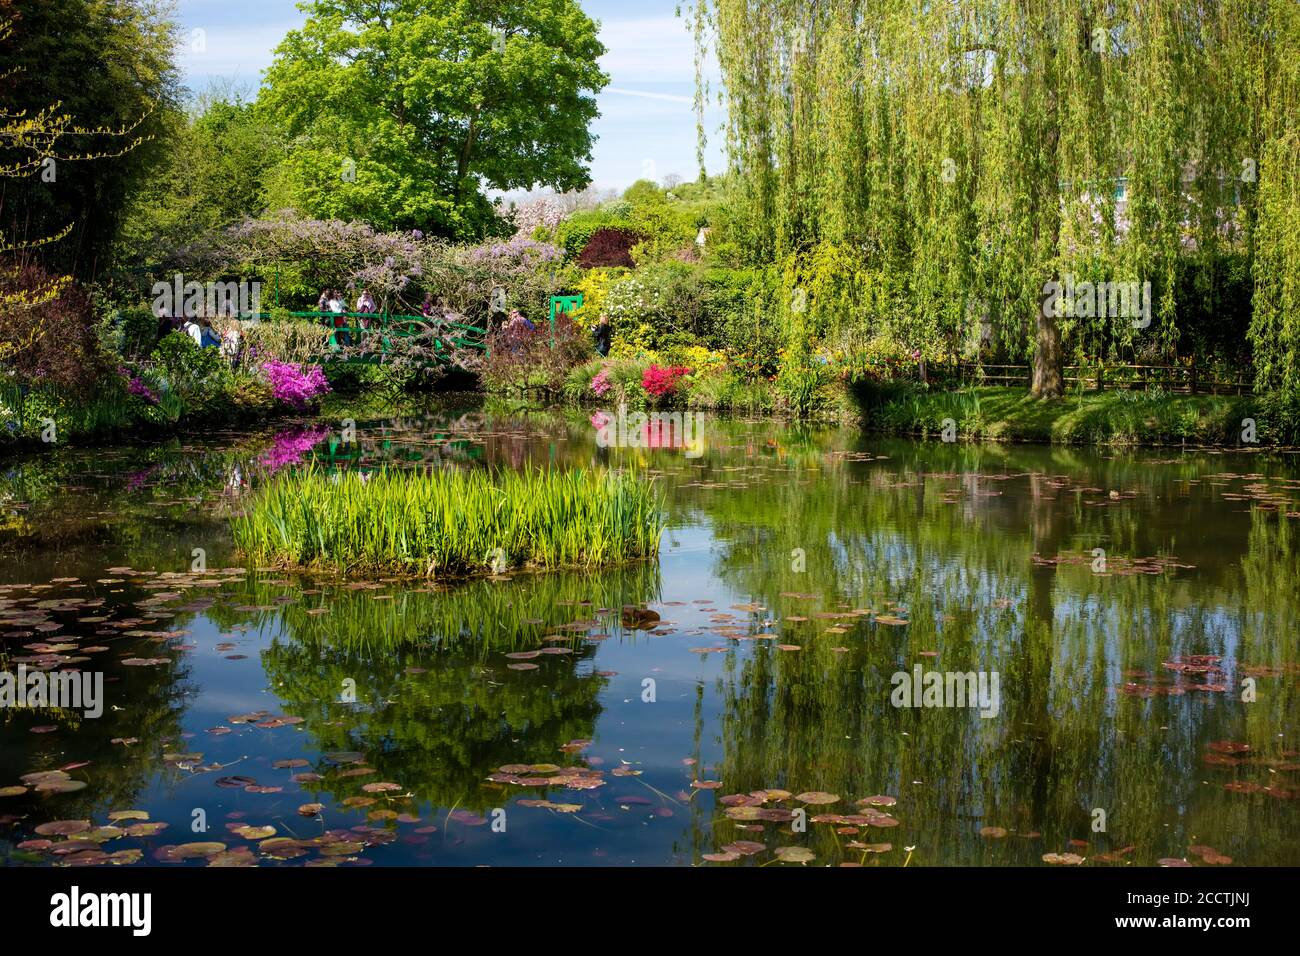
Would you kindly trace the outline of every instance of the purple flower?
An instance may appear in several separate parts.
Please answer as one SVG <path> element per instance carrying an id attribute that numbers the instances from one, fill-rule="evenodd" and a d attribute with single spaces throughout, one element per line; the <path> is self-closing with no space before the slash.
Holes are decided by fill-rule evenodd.
<path id="1" fill-rule="evenodd" d="M 321 395 L 331 390 L 323 371 L 319 366 L 312 366 L 308 369 L 295 363 L 282 362 L 275 360 L 268 360 L 261 366 L 271 385 L 274 397 L 278 400 L 298 411 L 304 411 Z"/>
<path id="2" fill-rule="evenodd" d="M 127 379 L 127 389 L 130 394 L 143 400 L 150 404 L 156 405 L 158 401 L 157 397 L 141 379 L 124 366 L 119 366 L 118 370 L 121 375 Z"/>

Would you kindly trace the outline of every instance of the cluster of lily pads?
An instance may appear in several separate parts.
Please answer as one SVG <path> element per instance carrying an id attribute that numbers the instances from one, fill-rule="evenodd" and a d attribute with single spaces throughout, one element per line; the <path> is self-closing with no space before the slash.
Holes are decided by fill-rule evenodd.
<path id="1" fill-rule="evenodd" d="M 724 814 L 742 830 L 764 831 L 764 823 L 791 823 L 798 815 L 795 809 L 774 804 L 797 802 L 807 807 L 829 806 L 843 801 L 838 795 L 821 791 L 810 791 L 793 794 L 788 790 L 769 788 L 750 792 L 725 795 L 718 798 L 718 803 L 725 807 Z M 891 828 L 900 825 L 898 819 L 881 808 L 895 806 L 897 798 L 886 795 L 873 795 L 854 801 L 855 811 L 846 813 L 817 812 L 806 819 L 813 824 L 834 826 L 836 835 L 860 837 L 867 828 Z M 761 854 L 769 849 L 768 845 L 752 840 L 737 840 L 723 846 L 716 852 L 703 854 L 702 858 L 707 862 L 726 863 Z M 816 855 L 812 850 L 801 846 L 785 845 L 771 848 L 776 861 L 801 864 L 815 861 Z M 848 849 L 866 854 L 890 852 L 893 844 L 852 839 L 843 844 Z M 716 789 L 721 786 L 717 781 L 697 781 L 692 785 L 701 789 Z M 840 866 L 859 866 L 859 862 L 843 862 Z"/>

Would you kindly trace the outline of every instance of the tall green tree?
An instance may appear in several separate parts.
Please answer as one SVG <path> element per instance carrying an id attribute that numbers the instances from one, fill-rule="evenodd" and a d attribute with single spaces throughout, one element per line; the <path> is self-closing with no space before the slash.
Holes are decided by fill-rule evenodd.
<path id="1" fill-rule="evenodd" d="M 789 0 L 715 0 L 708 5 L 728 109 L 727 144 L 737 186 L 735 221 L 758 261 L 778 263 L 798 306 L 788 310 L 789 356 L 808 348 L 805 340 L 843 331 L 891 337 L 936 359 L 972 352 L 984 318 L 1001 355 L 1033 359 L 1033 392 L 1046 398 L 1062 394 L 1064 363 L 1074 358 L 1173 357 L 1178 347 L 1184 313 L 1208 314 L 1199 304 L 1180 310 L 1180 275 L 1211 276 L 1230 257 L 1250 256 L 1257 235 L 1271 266 L 1255 270 L 1257 347 L 1287 325 L 1297 281 L 1294 222 L 1297 217 L 1295 143 L 1294 0 L 971 0 L 961 3 Z M 1134 316 L 1048 309 L 1050 283 L 1151 282 L 1150 312 Z M 1272 349 L 1271 370 L 1298 364 L 1284 349 Z"/>
<path id="2" fill-rule="evenodd" d="M 120 231 L 117 252 L 124 265 L 151 261 L 204 236 L 210 230 L 265 213 L 268 206 L 266 177 L 282 151 L 283 141 L 274 125 L 236 92 L 226 91 L 201 95 L 187 115 L 174 116 L 167 139 L 169 147 L 159 166 L 132 196 Z"/>
<path id="3" fill-rule="evenodd" d="M 6 35 L 0 38 L 0 119 L 40 118 L 59 135 L 40 139 L 0 136 L 0 168 L 20 167 L 35 160 L 38 167 L 31 175 L 0 178 L 0 230 L 10 245 L 40 246 L 34 252 L 49 271 L 86 278 L 96 275 L 118 230 L 125 205 L 166 153 L 169 127 L 179 98 L 178 74 L 172 58 L 176 37 L 171 3 L 164 0 L 15 0 L 0 7 L 0 18 L 11 23 Z"/>
<path id="4" fill-rule="evenodd" d="M 1300 152 L 1300 5 L 1282 0 L 1273 0 L 1269 7 L 1268 28 L 1276 44 L 1259 58 L 1260 70 L 1255 78 L 1263 106 L 1259 113 L 1262 145 L 1259 163 L 1259 222 L 1254 263 L 1255 292 L 1250 337 L 1254 350 L 1257 388 L 1300 395 L 1300 161 L 1296 160 Z"/>
<path id="5" fill-rule="evenodd" d="M 266 76 L 259 106 L 282 127 L 289 141 L 284 159 L 270 180 L 272 205 L 292 205 L 317 218 L 362 219 L 381 229 L 416 228 L 459 238 L 483 233 L 494 216 L 484 190 L 549 186 L 561 192 L 586 186 L 593 139 L 588 126 L 597 113 L 594 95 L 609 81 L 596 62 L 605 51 L 597 36 L 597 26 L 573 0 L 455 0 L 434 5 L 417 0 L 314 0 L 301 6 L 309 14 L 305 26 L 286 35 Z"/>

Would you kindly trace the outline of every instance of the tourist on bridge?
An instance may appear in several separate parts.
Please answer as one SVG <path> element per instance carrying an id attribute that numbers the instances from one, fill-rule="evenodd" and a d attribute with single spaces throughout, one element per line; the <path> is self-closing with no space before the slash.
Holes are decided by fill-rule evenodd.
<path id="1" fill-rule="evenodd" d="M 358 297 L 356 305 L 356 312 L 364 314 L 373 314 L 377 312 L 377 307 L 374 299 L 368 289 L 363 289 L 362 294 Z M 364 328 L 369 328 L 371 324 L 370 319 L 362 319 L 361 322 Z"/>
<path id="2" fill-rule="evenodd" d="M 336 314 L 332 324 L 335 329 L 335 342 L 342 346 L 352 345 L 352 336 L 348 327 L 348 320 L 343 314 L 346 310 L 346 301 L 343 297 L 342 293 L 336 290 L 327 290 L 328 297 L 324 311 Z"/>

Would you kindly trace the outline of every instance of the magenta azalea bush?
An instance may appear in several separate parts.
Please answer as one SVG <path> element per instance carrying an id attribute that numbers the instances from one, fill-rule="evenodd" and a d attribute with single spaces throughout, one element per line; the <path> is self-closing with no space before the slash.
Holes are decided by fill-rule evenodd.
<path id="1" fill-rule="evenodd" d="M 609 380 L 609 368 L 603 367 L 591 381 L 591 390 L 599 397 L 604 396 L 613 385 Z"/>
<path id="2" fill-rule="evenodd" d="M 678 384 L 679 379 L 690 373 L 690 369 L 683 366 L 661 366 L 652 362 L 643 374 L 642 385 L 647 394 L 655 398 L 661 398 L 672 393 Z"/>
<path id="3" fill-rule="evenodd" d="M 321 367 L 313 365 L 309 369 L 296 363 L 268 360 L 261 366 L 272 388 L 274 398 L 299 411 L 304 411 L 322 395 L 331 390 Z"/>

